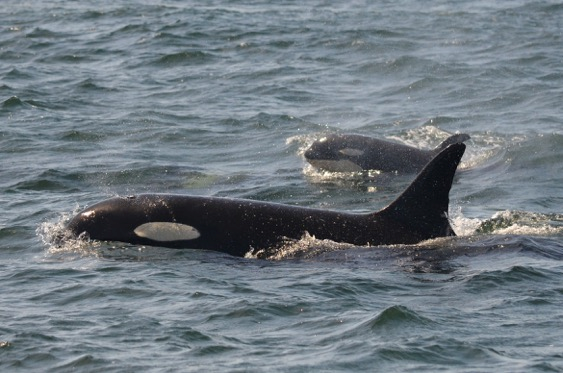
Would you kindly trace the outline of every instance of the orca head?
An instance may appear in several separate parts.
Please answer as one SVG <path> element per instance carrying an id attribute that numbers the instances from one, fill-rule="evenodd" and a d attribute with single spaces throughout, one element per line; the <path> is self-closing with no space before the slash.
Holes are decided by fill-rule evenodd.
<path id="1" fill-rule="evenodd" d="M 129 197 L 116 197 L 96 204 L 80 212 L 68 222 L 67 228 L 74 236 L 106 241 L 118 241 L 143 244 L 150 244 L 168 246 L 173 246 L 175 242 L 184 242 L 200 238 L 200 232 L 193 226 L 174 221 L 172 213 L 163 200 L 146 199 L 150 197 L 136 196 Z"/>
<path id="2" fill-rule="evenodd" d="M 355 172 L 363 170 L 358 162 L 360 157 L 365 153 L 363 149 L 352 141 L 353 138 L 340 135 L 331 135 L 315 141 L 305 152 L 304 155 L 307 161 L 314 167 L 334 172 Z"/>

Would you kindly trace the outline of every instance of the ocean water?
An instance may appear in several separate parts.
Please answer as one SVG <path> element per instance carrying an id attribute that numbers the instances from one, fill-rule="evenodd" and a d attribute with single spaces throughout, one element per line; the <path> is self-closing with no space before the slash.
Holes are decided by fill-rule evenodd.
<path id="1" fill-rule="evenodd" d="M 1 371 L 112 372 L 240 372 L 350 372 L 365 371 L 546 372 L 563 371 L 563 4 L 559 1 L 308 1 L 125 1 L 7 1 L 0 11 L 0 275 L 0 367 Z M 457 131 L 472 136 L 450 193 L 450 216 L 458 237 L 437 239 L 410 246 L 358 247 L 305 237 L 272 256 L 237 258 L 214 252 L 143 247 L 117 243 L 76 241 L 56 246 L 54 239 L 74 212 L 110 196 L 151 192 L 237 197 L 353 212 L 376 211 L 391 201 L 411 182 L 413 176 L 322 173 L 307 165 L 302 153 L 313 141 L 329 133 L 357 133 L 430 149 Z"/>

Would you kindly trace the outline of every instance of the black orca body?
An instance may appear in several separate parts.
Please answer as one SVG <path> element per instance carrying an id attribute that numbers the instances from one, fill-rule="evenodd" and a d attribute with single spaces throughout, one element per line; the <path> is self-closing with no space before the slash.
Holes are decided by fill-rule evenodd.
<path id="1" fill-rule="evenodd" d="M 364 214 L 356 214 L 239 199 L 161 194 L 145 194 L 128 197 L 117 197 L 96 204 L 84 210 L 71 219 L 67 227 L 74 236 L 86 235 L 90 239 L 127 242 L 133 244 L 213 250 L 243 257 L 250 249 L 263 249 L 282 244 L 288 239 L 301 239 L 306 232 L 319 239 L 326 239 L 358 245 L 411 244 L 437 237 L 455 235 L 447 218 L 450 190 L 456 169 L 465 150 L 465 144 L 459 143 L 450 146 L 434 158 L 421 172 L 413 182 L 395 201 L 379 212 Z"/>
<path id="2" fill-rule="evenodd" d="M 359 135 L 330 135 L 314 142 L 304 154 L 307 161 L 312 165 L 317 168 L 333 172 L 355 172 L 365 170 L 376 170 L 384 172 L 411 173 L 419 172 L 430 160 L 450 145 L 467 141 L 470 137 L 465 134 L 457 134 L 451 136 L 436 148 L 432 150 L 420 149 L 397 143 Z"/>

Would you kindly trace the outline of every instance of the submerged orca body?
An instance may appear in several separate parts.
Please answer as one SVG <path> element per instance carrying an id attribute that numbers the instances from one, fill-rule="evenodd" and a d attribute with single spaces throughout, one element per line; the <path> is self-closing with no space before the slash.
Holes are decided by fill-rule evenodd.
<path id="1" fill-rule="evenodd" d="M 330 135 L 314 142 L 304 154 L 307 161 L 312 165 L 317 168 L 333 172 L 353 172 L 365 170 L 378 170 L 384 172 L 413 173 L 419 172 L 430 160 L 451 144 L 461 143 L 471 138 L 466 134 L 457 134 L 451 136 L 433 150 L 420 149 L 397 143 L 359 135 Z"/>
<path id="2" fill-rule="evenodd" d="M 408 188 L 390 205 L 378 212 L 363 214 L 356 214 L 240 199 L 162 194 L 143 194 L 136 196 L 112 198 L 96 204 L 84 210 L 71 219 L 67 227 L 74 236 L 84 235 L 92 239 L 107 241 L 120 241 L 133 244 L 213 250 L 243 257 L 250 249 L 265 249 L 282 244 L 288 239 L 301 239 L 306 232 L 319 239 L 326 239 L 358 245 L 411 244 L 437 237 L 455 235 L 447 218 L 450 190 L 456 169 L 465 150 L 465 144 L 459 143 L 450 146 L 437 155 L 421 172 Z"/>

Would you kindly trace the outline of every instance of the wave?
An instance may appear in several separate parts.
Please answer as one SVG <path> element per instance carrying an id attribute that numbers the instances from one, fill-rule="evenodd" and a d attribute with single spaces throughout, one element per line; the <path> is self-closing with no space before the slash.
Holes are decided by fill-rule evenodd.
<path id="1" fill-rule="evenodd" d="M 515 211 L 506 210 L 497 213 L 491 218 L 480 223 L 475 232 L 478 234 L 487 234 L 492 233 L 510 235 L 508 234 L 531 235 L 558 235 L 563 234 L 563 215 L 559 214 L 544 214 L 532 212 L 520 211 Z"/>

